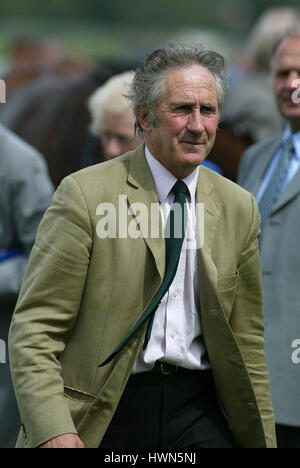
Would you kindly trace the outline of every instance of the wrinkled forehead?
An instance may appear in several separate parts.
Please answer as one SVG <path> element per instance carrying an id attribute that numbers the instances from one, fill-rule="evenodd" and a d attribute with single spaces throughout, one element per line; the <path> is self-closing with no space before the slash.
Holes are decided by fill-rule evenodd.
<path id="1" fill-rule="evenodd" d="M 299 69 L 300 67 L 300 35 L 298 36 L 292 37 L 285 40 L 280 46 L 276 54 L 275 67 L 277 69 L 282 67 L 286 67 L 290 69 L 294 68 Z"/>
<path id="2" fill-rule="evenodd" d="M 192 65 L 184 67 L 170 70 L 165 77 L 165 97 L 169 97 L 177 95 L 188 95 L 192 93 L 208 92 L 217 99 L 217 86 L 216 81 L 212 73 L 206 68 L 200 65 Z"/>

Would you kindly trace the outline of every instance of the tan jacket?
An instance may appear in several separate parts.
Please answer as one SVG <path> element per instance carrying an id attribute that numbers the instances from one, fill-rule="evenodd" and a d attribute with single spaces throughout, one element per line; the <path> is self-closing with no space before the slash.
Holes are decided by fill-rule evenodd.
<path id="1" fill-rule="evenodd" d="M 150 209 L 151 203 L 158 203 L 154 183 L 142 147 L 111 161 L 94 166 L 67 177 L 56 192 L 53 205 L 46 214 L 40 227 L 11 327 L 10 338 L 10 355 L 13 378 L 23 424 L 23 435 L 19 436 L 18 447 L 35 447 L 62 433 L 77 432 L 87 447 L 98 447 L 113 415 L 143 341 L 147 323 L 111 363 L 101 369 L 97 366 L 110 354 L 141 315 L 162 283 L 165 265 L 165 244 L 163 238 L 114 238 L 98 239 L 97 224 L 100 219 L 98 206 L 102 203 L 111 203 L 118 208 L 120 194 L 126 195 L 129 206 L 141 201 Z M 263 313 L 260 263 L 257 245 L 259 230 L 259 217 L 257 207 L 252 195 L 208 169 L 200 167 L 196 201 L 205 203 L 205 243 L 198 253 L 202 329 L 220 400 L 236 439 L 242 447 L 275 447 L 273 412 L 269 389 L 269 380 L 265 362 L 263 332 Z M 134 215 L 128 214 L 129 222 L 134 222 Z M 117 235 L 119 227 L 119 217 L 117 212 Z"/>

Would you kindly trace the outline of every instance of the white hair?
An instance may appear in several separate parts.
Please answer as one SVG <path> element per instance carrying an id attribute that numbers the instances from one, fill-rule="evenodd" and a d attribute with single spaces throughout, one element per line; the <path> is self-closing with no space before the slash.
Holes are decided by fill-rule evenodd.
<path id="1" fill-rule="evenodd" d="M 106 112 L 111 112 L 119 114 L 127 112 L 131 112 L 133 116 L 133 111 L 128 100 L 124 95 L 126 95 L 131 87 L 134 74 L 130 70 L 114 76 L 109 79 L 91 95 L 88 101 L 88 106 L 91 116 L 90 130 L 94 135 L 99 136 L 104 122 Z"/>
<path id="2" fill-rule="evenodd" d="M 288 32 L 279 40 L 274 49 L 270 62 L 270 67 L 273 74 L 275 72 L 276 62 L 279 50 L 284 42 L 287 40 L 296 38 L 296 39 L 300 40 L 300 28 L 295 28 L 295 29 Z"/>

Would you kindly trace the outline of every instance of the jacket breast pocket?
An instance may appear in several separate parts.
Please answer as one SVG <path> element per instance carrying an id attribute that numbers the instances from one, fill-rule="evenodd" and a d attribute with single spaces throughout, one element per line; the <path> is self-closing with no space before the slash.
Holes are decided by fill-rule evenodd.
<path id="1" fill-rule="evenodd" d="M 224 314 L 227 320 L 229 320 L 235 300 L 238 288 L 239 274 L 238 270 L 235 275 L 218 278 L 217 287 L 217 293 L 218 299 Z"/>

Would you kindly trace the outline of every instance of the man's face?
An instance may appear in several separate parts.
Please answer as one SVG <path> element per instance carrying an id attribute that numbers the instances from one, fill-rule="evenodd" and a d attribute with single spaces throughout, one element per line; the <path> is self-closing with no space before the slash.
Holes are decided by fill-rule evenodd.
<path id="1" fill-rule="evenodd" d="M 274 92 L 277 104 L 280 112 L 289 122 L 293 131 L 297 131 L 300 130 L 300 103 L 296 103 L 300 100 L 294 98 L 300 93 L 296 91 L 300 84 L 300 37 L 286 39 L 280 47 L 276 57 L 274 76 Z"/>
<path id="2" fill-rule="evenodd" d="M 156 113 L 159 124 L 157 128 L 150 123 L 147 115 L 140 115 L 140 121 L 146 133 L 146 143 L 151 153 L 177 178 L 183 178 L 190 174 L 205 159 L 213 145 L 218 124 L 218 104 L 216 83 L 212 74 L 206 69 L 198 65 L 194 65 L 185 68 L 172 70 L 167 76 L 165 83 L 165 95 L 163 100 L 156 109 Z"/>
<path id="3" fill-rule="evenodd" d="M 106 112 L 101 132 L 100 138 L 105 160 L 112 159 L 128 151 L 135 149 L 141 142 L 139 138 L 135 137 L 134 132 L 134 125 L 135 121 L 133 113 L 130 108 L 128 112 L 120 113 Z"/>

